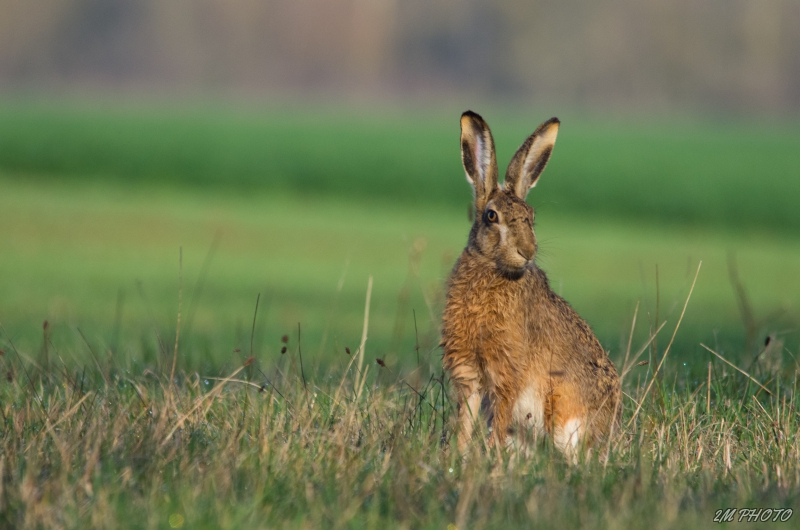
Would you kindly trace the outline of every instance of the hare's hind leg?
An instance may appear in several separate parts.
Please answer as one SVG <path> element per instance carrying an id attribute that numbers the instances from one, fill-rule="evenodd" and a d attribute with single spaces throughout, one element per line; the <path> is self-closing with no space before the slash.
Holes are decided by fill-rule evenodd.
<path id="1" fill-rule="evenodd" d="M 568 385 L 564 385 L 554 391 L 550 398 L 550 415 L 548 428 L 551 432 L 553 443 L 571 462 L 577 463 L 580 450 L 584 447 L 587 430 L 587 421 L 585 407 L 581 401 L 579 392 Z"/>
<path id="2" fill-rule="evenodd" d="M 585 420 L 580 417 L 574 416 L 563 421 L 559 424 L 555 424 L 553 436 L 554 445 L 573 463 L 577 463 L 579 452 L 583 444 L 585 433 Z"/>

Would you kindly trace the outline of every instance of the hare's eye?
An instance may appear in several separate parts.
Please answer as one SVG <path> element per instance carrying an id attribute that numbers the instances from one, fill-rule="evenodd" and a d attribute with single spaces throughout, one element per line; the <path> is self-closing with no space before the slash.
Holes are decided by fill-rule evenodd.
<path id="1" fill-rule="evenodd" d="M 489 222 L 494 223 L 498 221 L 498 217 L 497 213 L 493 210 L 489 209 L 486 213 L 486 220 Z"/>

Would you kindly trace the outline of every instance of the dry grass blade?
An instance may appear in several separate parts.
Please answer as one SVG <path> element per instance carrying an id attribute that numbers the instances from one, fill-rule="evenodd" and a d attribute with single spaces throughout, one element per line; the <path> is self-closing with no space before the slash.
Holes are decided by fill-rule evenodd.
<path id="1" fill-rule="evenodd" d="M 89 391 L 88 393 L 84 394 L 82 398 L 66 413 L 57 420 L 54 424 L 50 425 L 48 423 L 48 428 L 52 429 L 70 418 L 81 406 L 86 399 L 94 393 Z"/>
<path id="2" fill-rule="evenodd" d="M 169 440 L 178 429 L 182 427 L 186 419 L 199 408 L 208 400 L 212 402 L 220 393 L 226 383 L 232 381 L 235 375 L 245 368 L 244 364 L 227 377 L 222 380 L 207 394 L 196 398 L 194 406 L 187 412 L 181 416 L 173 427 L 165 437 L 161 444 L 162 447 L 167 444 Z"/>
<path id="3" fill-rule="evenodd" d="M 706 414 L 710 417 L 711 394 L 711 380 L 712 364 L 710 361 L 708 364 L 707 388 L 707 390 Z"/>
<path id="4" fill-rule="evenodd" d="M 224 378 L 207 376 L 203 378 L 205 379 L 217 381 L 222 381 L 226 383 L 235 383 L 242 384 L 256 388 L 261 390 L 262 385 L 254 382 L 230 377 L 222 377 Z"/>
<path id="5" fill-rule="evenodd" d="M 628 366 L 628 362 L 630 354 L 633 338 L 635 328 L 638 314 L 639 305 L 639 301 L 637 301 L 635 308 L 630 331 L 628 343 L 627 344 L 625 357 L 622 365 L 623 369 Z"/>
<path id="6" fill-rule="evenodd" d="M 662 356 L 658 365 L 651 378 L 650 382 L 645 391 L 634 413 L 625 428 L 629 428 L 636 419 L 643 405 L 648 394 L 654 383 L 663 364 L 667 357 L 684 316 L 698 277 L 702 265 L 702 261 L 699 261 L 697 269 L 693 281 L 685 302 L 679 318 L 669 343 Z"/>
<path id="7" fill-rule="evenodd" d="M 176 326 L 176 333 L 173 358 L 169 381 L 174 382 L 174 378 L 178 354 L 181 323 L 182 301 L 182 246 L 179 249 L 179 278 L 178 301 L 178 310 Z"/>
<path id="8" fill-rule="evenodd" d="M 361 342 L 356 356 L 358 357 L 358 363 L 357 367 L 360 372 L 363 367 L 363 362 L 369 324 L 369 319 L 370 305 L 373 282 L 373 278 L 371 275 L 368 280 L 365 304 Z"/>
<path id="9" fill-rule="evenodd" d="M 705 345 L 704 343 L 699 344 L 705 349 L 716 356 L 725 363 L 741 373 L 747 377 L 761 388 L 770 395 L 773 393 L 763 385 L 757 380 L 744 370 L 738 367 L 726 359 L 721 355 L 712 349 Z"/>
<path id="10" fill-rule="evenodd" d="M 665 325 L 667 321 L 664 321 L 650 336 L 646 342 L 642 345 L 627 365 L 623 365 L 622 375 L 620 376 L 621 382 L 624 378 L 627 375 L 634 366 L 641 366 L 647 364 L 643 361 L 637 363 L 637 359 L 641 356 Z"/>

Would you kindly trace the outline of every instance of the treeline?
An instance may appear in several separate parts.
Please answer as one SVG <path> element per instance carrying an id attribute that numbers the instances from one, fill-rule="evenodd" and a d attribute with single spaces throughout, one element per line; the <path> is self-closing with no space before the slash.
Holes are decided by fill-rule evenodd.
<path id="1" fill-rule="evenodd" d="M 800 3 L 790 0 L 462 0 L 120 0 L 41 0 L 0 2 L 0 90 L 9 92 L 33 89 L 46 92 L 82 88 L 129 88 L 139 90 L 186 90 L 224 94 L 305 93 L 336 97 L 413 97 L 459 93 L 537 101 L 555 101 L 589 108 L 704 109 L 781 112 L 800 108 Z"/>

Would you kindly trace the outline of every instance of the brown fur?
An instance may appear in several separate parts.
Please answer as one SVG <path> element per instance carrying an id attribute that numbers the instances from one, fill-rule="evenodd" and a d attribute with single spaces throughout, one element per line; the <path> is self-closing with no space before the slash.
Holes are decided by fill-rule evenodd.
<path id="1" fill-rule="evenodd" d="M 493 419 L 493 443 L 507 443 L 516 426 L 551 435 L 559 448 L 574 457 L 579 442 L 592 442 L 608 434 L 611 424 L 619 418 L 621 389 L 616 369 L 587 324 L 565 301 L 551 290 L 545 273 L 534 262 L 537 247 L 533 227 L 534 211 L 524 200 L 529 189 L 535 184 L 551 153 L 559 123 L 555 118 L 544 123 L 521 147 L 510 164 L 504 187 L 498 186 L 494 146 L 488 126 L 477 114 L 467 112 L 462 117 L 462 157 L 467 176 L 475 191 L 476 215 L 467 246 L 456 263 L 449 279 L 442 334 L 443 362 L 454 383 L 459 401 L 459 448 L 463 450 L 471 437 L 473 419 L 477 416 L 483 396 L 488 396 Z M 497 213 L 494 223 L 488 220 L 490 210 Z"/>

